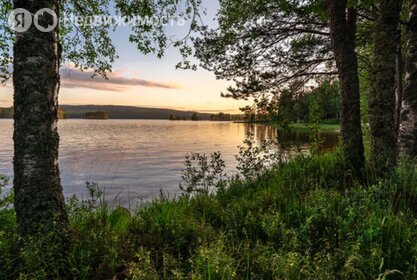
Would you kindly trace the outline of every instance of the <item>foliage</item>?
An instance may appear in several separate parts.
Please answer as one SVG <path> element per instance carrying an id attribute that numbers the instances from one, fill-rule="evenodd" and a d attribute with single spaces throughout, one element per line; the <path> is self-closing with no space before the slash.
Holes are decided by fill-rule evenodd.
<path id="1" fill-rule="evenodd" d="M 299 122 L 308 123 L 312 122 L 312 115 L 313 107 L 317 105 L 320 112 L 319 118 L 322 120 L 327 120 L 340 121 L 340 91 L 339 84 L 336 82 L 327 80 L 320 84 L 318 87 L 314 88 L 309 92 L 300 96 L 294 96 L 287 92 L 281 93 L 279 104 L 279 113 L 280 119 L 290 123 L 294 123 Z"/>
<path id="2" fill-rule="evenodd" d="M 320 99 L 311 105 L 310 112 L 310 122 L 308 126 L 310 131 L 311 148 L 310 149 L 312 154 L 315 155 L 319 154 L 323 141 L 320 137 L 320 128 L 321 116 L 323 113 L 322 109 L 319 105 L 319 104 L 322 100 L 319 96 Z"/>
<path id="3" fill-rule="evenodd" d="M 265 98 L 274 104 L 281 94 L 288 94 L 294 97 L 308 93 L 310 85 L 319 85 L 324 82 L 337 80 L 337 71 L 331 41 L 326 10 L 326 1 L 322 0 L 306 1 L 296 1 L 284 0 L 274 1 L 258 0 L 252 1 L 226 0 L 220 2 L 220 9 L 217 16 L 218 24 L 215 28 L 201 24 L 194 29 L 201 34 L 192 39 L 195 50 L 194 55 L 200 62 L 202 67 L 214 73 L 217 78 L 231 80 L 236 84 L 228 89 L 224 96 L 239 99 L 246 99 L 253 97 L 256 103 Z M 370 60 L 371 54 L 362 51 L 370 48 L 373 32 L 373 23 L 377 14 L 375 0 L 348 0 L 348 6 L 355 9 L 360 13 L 357 19 L 358 27 L 356 34 L 358 51 L 361 51 L 360 61 L 360 68 L 369 70 L 369 66 L 366 62 Z M 184 68 L 190 68 L 190 62 L 185 60 Z"/>
<path id="4" fill-rule="evenodd" d="M 248 180 L 254 180 L 258 178 L 266 172 L 277 165 L 283 160 L 282 155 L 277 148 L 279 146 L 271 140 L 261 140 L 258 146 L 257 142 L 256 144 L 255 138 L 253 133 L 249 133 L 243 143 L 245 145 L 239 147 L 239 153 L 235 157 L 238 162 L 237 169 L 243 177 Z"/>
<path id="5" fill-rule="evenodd" d="M 211 115 L 210 118 L 211 121 L 230 121 L 238 119 L 239 116 L 237 116 L 221 112 L 220 113 Z"/>
<path id="6" fill-rule="evenodd" d="M 187 0 L 183 1 L 173 0 L 144 1 L 118 0 L 116 5 L 122 15 L 138 15 L 144 18 L 151 18 L 164 19 L 163 25 L 153 25 L 148 22 L 144 22 L 140 24 L 132 26 L 132 34 L 129 39 L 132 43 L 136 44 L 138 50 L 144 53 L 156 53 L 158 57 L 162 57 L 167 47 L 171 45 L 180 48 L 181 53 L 185 55 L 191 51 L 187 44 L 190 39 L 190 33 L 196 28 L 198 20 L 201 20 L 200 16 L 201 0 Z M 184 21 L 188 21 L 190 29 L 188 34 L 181 38 L 171 37 L 166 34 L 166 28 L 165 24 L 172 19 L 176 20 L 181 19 Z"/>
<path id="7" fill-rule="evenodd" d="M 111 71 L 113 62 L 117 59 L 116 49 L 109 34 L 117 28 L 113 24 L 116 18 L 141 18 L 134 23 L 130 24 L 131 34 L 128 40 L 137 46 L 139 51 L 146 54 L 155 53 L 158 57 L 162 57 L 166 49 L 172 45 L 178 47 L 182 53 L 186 53 L 188 48 L 187 44 L 189 36 L 179 38 L 167 34 L 165 26 L 171 21 L 182 21 L 184 25 L 189 27 L 190 32 L 195 29 L 196 23 L 199 16 L 199 9 L 201 0 L 187 0 L 183 1 L 171 0 L 145 1 L 115 0 L 117 1 L 102 0 L 86 1 L 63 0 L 59 2 L 60 6 L 60 18 L 67 16 L 70 20 L 60 22 L 60 44 L 62 48 L 62 62 L 69 65 L 73 65 L 81 70 L 94 69 L 94 75 L 107 77 L 107 73 Z M 11 64 L 13 59 L 12 48 L 15 36 L 8 23 L 8 17 L 13 8 L 12 1 L 1 1 L 0 10 L 0 82 L 4 83 L 10 78 Z M 93 24 L 92 20 L 101 17 L 100 24 Z M 76 23 L 70 22 L 77 18 Z M 123 21 L 126 25 L 129 22 Z"/>
<path id="8" fill-rule="evenodd" d="M 266 173 L 254 181 L 233 181 L 228 188 L 216 194 L 203 192 L 191 197 L 183 196 L 170 200 L 162 198 L 132 212 L 119 206 L 111 207 L 106 203 L 96 185 L 90 185 L 92 199 L 85 203 L 72 199 L 68 204 L 73 240 L 68 258 L 59 263 L 58 256 L 50 253 L 50 249 L 38 240 L 27 243 L 20 250 L 15 228 L 14 211 L 0 210 L 2 219 L 0 230 L 3 234 L 0 240 L 0 279 L 45 279 L 44 258 L 54 258 L 57 271 L 61 265 L 69 269 L 69 279 L 313 279 L 415 279 L 417 275 L 417 229 L 415 199 L 417 195 L 417 163 L 405 159 L 393 176 L 369 186 L 354 185 L 349 190 L 343 189 L 343 162 L 339 151 L 318 157 L 300 157 Z M 321 179 L 317 184 L 316 171 L 319 167 Z"/>
<path id="9" fill-rule="evenodd" d="M 10 72 L 9 65 L 12 61 L 12 57 L 10 53 L 12 40 L 12 35 L 11 37 L 12 32 L 8 24 L 8 20 L 6 16 L 12 9 L 12 3 L 8 1 L 2 1 L 2 5 L 0 5 L 0 21 L 1 25 L 0 30 L 0 85 L 5 83 L 10 77 Z"/>
<path id="10" fill-rule="evenodd" d="M 244 120 L 249 122 L 253 122 L 256 121 L 256 108 L 253 107 L 255 106 L 251 106 L 247 105 L 247 106 L 240 108 L 240 110 L 244 115 Z"/>
<path id="11" fill-rule="evenodd" d="M 7 225 L 14 219 L 14 213 L 13 204 L 14 196 L 12 191 L 5 192 L 4 189 L 8 186 L 9 182 L 8 178 L 5 177 L 0 175 L 0 224 Z M 2 240 L 3 236 L 7 235 L 7 230 L 5 229 L 12 229 L 10 228 L 5 227 L 4 229 L 0 228 L 0 240 Z"/>
<path id="12" fill-rule="evenodd" d="M 209 159 L 206 154 L 192 153 L 186 155 L 185 168 L 182 172 L 181 178 L 180 189 L 187 193 L 203 192 L 208 193 L 211 191 L 220 189 L 225 185 L 227 178 L 224 172 L 225 162 L 221 158 L 221 152 L 216 152 L 211 154 Z"/>
<path id="13" fill-rule="evenodd" d="M 263 0 L 251 1 L 228 0 L 220 2 L 220 10 L 218 16 L 218 29 L 201 28 L 202 36 L 195 39 L 196 55 L 204 68 L 215 73 L 217 78 L 233 80 L 236 85 L 229 88 L 225 96 L 245 99 L 251 97 L 258 99 L 268 96 L 273 98 L 278 96 L 284 89 L 293 92 L 302 92 L 306 83 L 325 76 L 334 75 L 334 66 L 327 23 L 317 12 L 317 4 L 310 1 L 267 1 Z"/>
<path id="14" fill-rule="evenodd" d="M 15 226 L 16 222 L 15 212 L 13 208 L 13 192 L 5 192 L 5 188 L 8 186 L 9 180 L 4 176 L 0 175 L 0 267 L 5 268 L 12 269 L 13 265 L 13 259 L 10 259 L 10 253 L 16 249 L 17 237 L 16 230 Z M 0 278 L 6 278 L 3 272 L 0 271 Z"/>
<path id="15" fill-rule="evenodd" d="M 66 23 L 60 26 L 60 41 L 62 48 L 62 60 L 67 63 L 72 63 L 78 68 L 82 70 L 90 68 L 94 69 L 96 74 L 105 76 L 105 73 L 111 70 L 111 66 L 116 57 L 115 49 L 110 39 L 109 33 L 110 29 L 109 24 L 104 24 L 99 26 L 95 26 L 82 24 L 77 25 Z M 12 60 L 12 45 L 15 35 L 8 23 L 8 17 L 13 8 L 12 2 L 6 1 L 2 1 L 0 17 L 1 26 L 0 27 L 0 57 L 2 58 L 0 62 L 0 76 L 4 82 L 10 77 L 10 73 Z M 93 17 L 98 16 L 109 16 L 110 12 L 110 1 L 106 0 L 84 1 L 75 1 L 68 0 L 60 2 L 61 17 L 65 15 L 70 16 L 71 14 L 75 18 L 83 18 L 89 16 Z"/>

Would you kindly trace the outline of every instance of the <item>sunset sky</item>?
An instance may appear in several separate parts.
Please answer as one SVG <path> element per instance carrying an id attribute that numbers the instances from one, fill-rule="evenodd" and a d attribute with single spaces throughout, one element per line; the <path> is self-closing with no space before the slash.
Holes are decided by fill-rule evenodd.
<path id="1" fill-rule="evenodd" d="M 238 108 L 246 105 L 248 101 L 238 101 L 220 97 L 220 92 L 225 91 L 231 82 L 216 80 L 214 74 L 201 69 L 197 71 L 176 70 L 175 65 L 181 60 L 177 49 L 169 49 L 164 58 L 160 59 L 153 55 L 143 55 L 139 53 L 134 45 L 128 42 L 129 27 L 120 27 L 111 35 L 116 48 L 119 58 L 114 65 L 113 72 L 109 77 L 109 81 L 97 79 L 92 80 L 90 72 L 81 72 L 72 68 L 69 64 L 64 64 L 61 71 L 62 83 L 59 99 L 60 104 L 82 105 L 86 104 L 107 105 L 123 105 L 179 109 L 184 110 L 196 110 L 202 112 L 218 112 L 239 113 Z M 9 83 L 6 87 L 0 86 L 0 106 L 12 106 L 13 86 Z M 204 20 L 210 24 L 218 7 L 218 1 L 206 0 L 204 4 L 208 13 Z M 180 27 L 170 27 L 168 32 L 180 37 L 188 31 L 188 25 Z"/>

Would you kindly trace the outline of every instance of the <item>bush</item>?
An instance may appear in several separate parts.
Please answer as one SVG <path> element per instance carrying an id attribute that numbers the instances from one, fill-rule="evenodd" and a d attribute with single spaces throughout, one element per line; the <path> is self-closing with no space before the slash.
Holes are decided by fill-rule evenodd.
<path id="1" fill-rule="evenodd" d="M 209 159 L 205 154 L 193 153 L 188 155 L 187 153 L 185 163 L 185 168 L 182 172 L 181 176 L 180 189 L 189 194 L 202 192 L 207 193 L 221 189 L 225 186 L 227 179 L 225 172 L 224 174 L 225 162 L 221 158 L 221 152 L 216 152 L 211 154 Z"/>

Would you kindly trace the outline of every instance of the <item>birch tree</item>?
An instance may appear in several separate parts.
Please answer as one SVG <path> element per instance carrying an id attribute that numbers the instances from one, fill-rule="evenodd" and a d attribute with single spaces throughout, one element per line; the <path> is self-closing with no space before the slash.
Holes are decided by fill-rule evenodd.
<path id="1" fill-rule="evenodd" d="M 403 100 L 401 114 L 401 120 L 399 140 L 399 147 L 400 155 L 407 155 L 414 159 L 417 155 L 417 0 L 410 0 L 409 7 L 409 18 L 407 26 L 407 34 L 406 65 L 406 76 L 403 96 Z"/>

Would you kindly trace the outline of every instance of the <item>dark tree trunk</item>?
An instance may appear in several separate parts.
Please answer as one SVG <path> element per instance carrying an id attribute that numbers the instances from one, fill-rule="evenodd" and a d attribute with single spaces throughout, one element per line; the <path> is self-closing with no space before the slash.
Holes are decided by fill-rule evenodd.
<path id="1" fill-rule="evenodd" d="M 54 232 L 66 233 L 68 225 L 59 173 L 58 158 L 59 135 L 57 129 L 57 122 L 59 79 L 60 49 L 58 39 L 58 27 L 50 32 L 40 32 L 33 24 L 30 29 L 23 33 L 16 33 L 16 40 L 14 46 L 14 70 L 13 74 L 14 90 L 14 177 L 15 207 L 19 232 L 24 236 Z M 50 0 L 38 0 L 34 1 L 20 0 L 14 0 L 14 8 L 23 8 L 34 14 L 42 8 L 48 8 L 58 13 L 58 1 Z M 53 18 L 45 13 L 40 19 L 39 24 L 46 27 L 52 24 Z M 60 234 L 53 236 L 61 239 Z"/>
<path id="2" fill-rule="evenodd" d="M 400 155 L 407 155 L 413 158 L 417 157 L 417 0 L 410 0 L 410 11 L 408 27 L 407 51 L 406 54 L 406 76 L 405 83 L 401 116 L 401 120 L 399 140 Z"/>
<path id="3" fill-rule="evenodd" d="M 400 14 L 402 7 L 402 0 L 380 0 L 379 14 L 375 28 L 374 55 L 374 60 L 373 65 L 374 69 L 373 80 L 373 88 L 372 93 L 369 99 L 369 116 L 371 132 L 371 157 L 372 165 L 377 175 L 382 176 L 396 165 L 397 151 L 397 132 L 395 119 L 396 111 L 396 93 L 395 89 L 396 81 L 396 59 L 398 35 L 398 27 L 400 20 Z"/>
<path id="4" fill-rule="evenodd" d="M 343 149 L 344 153 L 345 167 L 347 174 L 353 173 L 354 177 L 360 179 L 364 179 L 364 153 L 363 138 L 361 126 L 360 101 L 360 94 L 357 55 L 355 51 L 356 20 L 357 16 L 356 10 L 352 9 L 347 9 L 347 0 L 329 0 L 327 3 L 327 11 L 329 19 L 329 24 L 332 41 L 333 50 L 336 60 L 341 88 L 341 130 Z"/>

